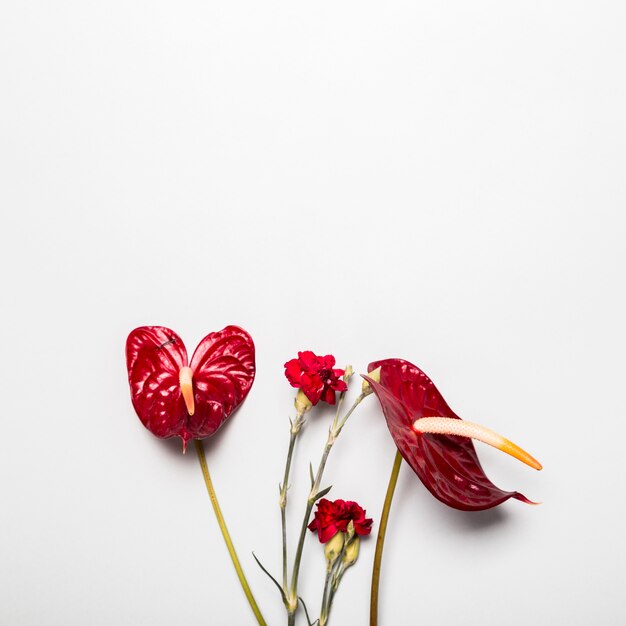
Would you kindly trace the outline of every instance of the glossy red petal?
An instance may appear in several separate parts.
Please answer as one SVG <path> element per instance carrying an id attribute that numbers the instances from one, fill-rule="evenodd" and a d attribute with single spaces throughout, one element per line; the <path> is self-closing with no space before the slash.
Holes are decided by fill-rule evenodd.
<path id="1" fill-rule="evenodd" d="M 127 368 L 133 406 L 145 427 L 158 437 L 165 438 L 178 435 L 184 426 L 187 413 L 180 389 L 179 374 L 181 367 L 187 366 L 187 353 L 181 338 L 170 329 L 159 326 L 144 326 L 134 330 L 129 334 L 126 344 Z"/>
<path id="2" fill-rule="evenodd" d="M 193 354 L 190 365 L 193 372 L 195 407 L 194 415 L 188 418 L 184 435 L 187 439 L 202 438 L 212 435 L 229 417 L 247 396 L 255 377 L 255 348 L 251 336 L 244 330 L 236 326 L 229 326 L 220 331 L 211 333 L 202 340 Z"/>
<path id="3" fill-rule="evenodd" d="M 369 372 L 381 366 L 380 384 L 367 377 L 381 404 L 391 434 L 400 453 L 433 495 L 448 506 L 463 510 L 481 510 L 491 508 L 511 498 L 529 502 L 521 493 L 500 490 L 487 477 L 482 469 L 472 441 L 463 437 L 427 434 L 417 434 L 412 427 L 414 420 L 423 417 L 447 417 L 459 419 L 451 410 L 431 380 L 417 366 L 401 359 L 388 359 L 371 363 L 368 367 Z"/>

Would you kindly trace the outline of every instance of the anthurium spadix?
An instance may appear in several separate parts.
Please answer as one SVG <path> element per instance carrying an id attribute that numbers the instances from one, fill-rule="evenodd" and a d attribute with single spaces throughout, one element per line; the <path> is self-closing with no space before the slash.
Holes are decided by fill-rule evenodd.
<path id="1" fill-rule="evenodd" d="M 189 440 L 209 437 L 225 422 L 246 397 L 255 378 L 255 352 L 253 340 L 247 332 L 236 326 L 228 326 L 220 331 L 210 333 L 200 342 L 189 363 L 184 343 L 174 331 L 161 326 L 142 326 L 129 333 L 126 345 L 127 368 L 133 406 L 145 427 L 159 438 L 181 437 L 184 450 Z"/>
<path id="2" fill-rule="evenodd" d="M 492 431 L 476 424 L 462 420 L 453 412 L 428 376 L 412 363 L 401 359 L 389 359 L 371 363 L 368 367 L 369 373 L 380 367 L 380 383 L 366 376 L 381 404 L 390 432 L 401 455 L 433 495 L 446 504 L 457 509 L 473 511 L 487 509 L 513 498 L 532 504 L 525 496 L 518 492 L 501 490 L 488 479 L 479 462 L 472 440 L 477 439 L 496 447 L 514 456 L 535 469 L 541 469 L 540 463 L 516 445 Z"/>

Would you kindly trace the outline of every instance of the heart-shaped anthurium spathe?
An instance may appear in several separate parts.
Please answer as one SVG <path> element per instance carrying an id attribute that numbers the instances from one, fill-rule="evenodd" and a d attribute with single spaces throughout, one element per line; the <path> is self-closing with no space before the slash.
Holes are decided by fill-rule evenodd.
<path id="1" fill-rule="evenodd" d="M 416 432 L 416 420 L 428 417 L 439 417 L 460 419 L 450 408 L 429 377 L 416 366 L 402 359 L 387 359 L 371 363 L 368 367 L 368 373 L 380 367 L 380 382 L 367 378 L 380 402 L 391 434 L 400 453 L 433 495 L 444 503 L 457 509 L 472 511 L 488 509 L 512 498 L 531 504 L 533 503 L 519 492 L 504 491 L 495 486 L 486 476 L 481 466 L 471 439 L 462 436 Z"/>
<path id="2" fill-rule="evenodd" d="M 145 427 L 159 438 L 182 437 L 184 450 L 189 440 L 205 438 L 213 434 L 243 401 L 251 388 L 255 375 L 255 352 L 253 340 L 247 332 L 236 326 L 229 326 L 220 331 L 209 334 L 199 343 L 189 363 L 185 345 L 174 331 L 162 326 L 142 326 L 129 333 L 126 345 L 127 368 L 133 406 Z"/>

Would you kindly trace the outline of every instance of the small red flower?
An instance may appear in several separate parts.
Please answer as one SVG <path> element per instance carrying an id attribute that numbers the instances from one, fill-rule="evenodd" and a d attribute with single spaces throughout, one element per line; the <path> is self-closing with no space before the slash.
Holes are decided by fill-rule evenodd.
<path id="1" fill-rule="evenodd" d="M 184 343 L 178 335 L 168 328 L 157 326 L 144 326 L 134 330 L 129 334 L 126 345 L 127 370 L 133 405 L 144 426 L 159 438 L 182 437 L 184 450 L 189 440 L 205 438 L 213 434 L 230 416 L 247 396 L 255 377 L 255 353 L 254 344 L 249 334 L 239 327 L 229 326 L 220 331 L 211 333 L 202 340 L 189 361 Z"/>
<path id="2" fill-rule="evenodd" d="M 308 525 L 309 530 L 318 533 L 318 538 L 321 543 L 326 543 L 339 532 L 346 532 L 351 520 L 353 523 L 355 533 L 362 536 L 369 535 L 371 531 L 373 520 L 365 517 L 366 511 L 355 502 L 351 501 L 346 501 L 339 499 L 332 502 L 326 499 L 321 499 L 317 505 L 317 509 L 314 516 L 314 520 Z"/>
<path id="3" fill-rule="evenodd" d="M 336 401 L 335 392 L 347 391 L 347 385 L 341 378 L 344 374 L 344 370 L 334 368 L 335 360 L 333 355 L 317 356 L 311 351 L 298 352 L 298 357 L 285 363 L 285 375 L 293 387 L 300 388 L 314 406 L 321 400 L 333 406 Z"/>

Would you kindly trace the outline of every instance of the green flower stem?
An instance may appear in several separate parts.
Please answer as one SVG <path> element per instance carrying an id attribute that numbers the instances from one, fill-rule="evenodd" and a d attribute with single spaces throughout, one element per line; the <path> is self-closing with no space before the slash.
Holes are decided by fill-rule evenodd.
<path id="1" fill-rule="evenodd" d="M 319 622 L 319 626 L 325 626 L 328 620 L 329 611 L 327 605 L 329 592 L 330 590 L 333 571 L 333 567 L 328 567 L 326 575 L 321 608 Z"/>
<path id="2" fill-rule="evenodd" d="M 322 605 L 320 613 L 319 626 L 324 626 L 328 621 L 334 598 L 336 592 L 346 569 L 343 563 L 343 558 L 346 552 L 348 546 L 354 538 L 353 536 L 352 539 L 346 540 L 342 549 L 332 567 L 328 569 L 326 577 Z"/>
<path id="3" fill-rule="evenodd" d="M 297 609 L 297 591 L 300 566 L 305 538 L 311 512 L 315 503 L 319 498 L 320 486 L 323 474 L 328 457 L 333 446 L 348 419 L 364 398 L 369 394 L 365 393 L 361 393 L 355 400 L 353 404 L 344 417 L 340 420 L 338 410 L 329 431 L 328 438 L 307 502 L 305 513 L 302 524 L 294 562 L 288 599 L 292 608 L 288 608 L 288 626 L 293 626 L 295 623 L 295 613 Z"/>
<path id="4" fill-rule="evenodd" d="M 341 563 L 336 570 L 333 576 L 328 595 L 325 614 L 326 616 L 326 623 L 328 620 L 336 592 L 343 576 L 345 572 L 345 569 Z"/>
<path id="5" fill-rule="evenodd" d="M 207 489 L 218 523 L 241 585 L 251 607 L 257 621 L 260 626 L 267 626 L 267 625 L 254 598 L 241 566 L 221 511 L 208 469 L 203 444 L 201 440 L 196 439 L 194 442 Z"/>
<path id="6" fill-rule="evenodd" d="M 304 421 L 302 413 L 298 413 L 294 422 L 291 423 L 290 434 L 290 439 L 284 474 L 283 481 L 280 487 L 280 492 L 279 505 L 281 512 L 282 544 L 282 563 L 283 585 L 283 590 L 287 595 L 288 589 L 287 566 L 287 545 L 286 516 L 287 494 L 292 458 L 296 440 Z"/>
<path id="7" fill-rule="evenodd" d="M 372 575 L 370 607 L 370 626 L 377 626 L 378 622 L 378 604 L 379 586 L 383 551 L 387 524 L 393 498 L 402 461 L 402 457 L 397 450 L 389 481 L 378 531 Z"/>

